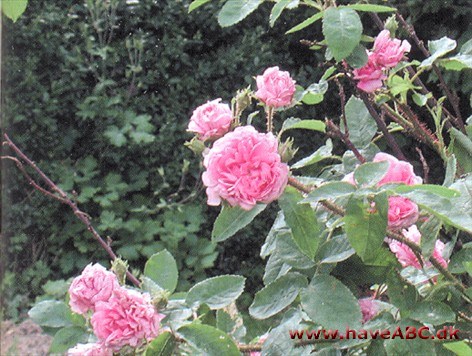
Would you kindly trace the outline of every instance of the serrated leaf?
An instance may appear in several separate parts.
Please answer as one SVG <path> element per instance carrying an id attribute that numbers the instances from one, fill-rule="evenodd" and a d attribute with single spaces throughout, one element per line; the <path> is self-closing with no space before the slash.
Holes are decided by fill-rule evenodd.
<path id="1" fill-rule="evenodd" d="M 448 198 L 452 198 L 459 197 L 460 193 L 456 190 L 452 189 L 442 186 L 430 184 L 423 184 L 419 185 L 400 185 L 394 188 L 393 191 L 399 194 L 417 191 L 425 191 L 438 196 Z"/>
<path id="2" fill-rule="evenodd" d="M 442 37 L 441 39 L 432 41 L 428 41 L 428 46 L 431 56 L 426 59 L 421 63 L 419 67 L 426 67 L 432 65 L 434 61 L 443 56 L 454 49 L 455 49 L 457 44 L 455 40 L 453 40 L 447 37 Z"/>
<path id="3" fill-rule="evenodd" d="M 178 279 L 178 270 L 176 262 L 174 258 L 171 253 L 165 250 L 155 254 L 149 258 L 145 265 L 144 271 L 144 275 L 149 278 L 162 288 L 167 290 L 172 293 L 175 289 L 177 285 Z"/>
<path id="4" fill-rule="evenodd" d="M 353 198 L 349 199 L 346 209 L 346 213 L 344 218 L 346 235 L 351 245 L 364 262 L 374 261 L 378 255 L 378 251 L 381 247 L 386 233 L 387 224 L 388 202 L 386 194 L 379 194 L 374 198 L 375 204 L 375 208 L 371 207 L 369 203 L 364 203 L 363 200 Z"/>
<path id="5" fill-rule="evenodd" d="M 286 120 L 285 120 L 282 126 L 281 132 L 284 132 L 288 130 L 295 129 L 305 129 L 317 131 L 321 132 L 325 132 L 325 128 L 326 126 L 324 122 L 320 120 L 303 120 L 296 118 L 290 118 Z"/>
<path id="6" fill-rule="evenodd" d="M 337 8 L 331 7 L 324 11 L 323 22 L 323 32 L 328 46 L 337 62 L 350 55 L 354 49 L 360 42 L 363 28 L 360 18 L 356 11 L 352 9 L 339 7 Z"/>
<path id="7" fill-rule="evenodd" d="M 176 345 L 176 341 L 174 335 L 170 332 L 163 332 L 156 338 L 148 344 L 145 351 L 144 356 L 171 356 L 175 354 L 174 351 Z"/>
<path id="8" fill-rule="evenodd" d="M 352 96 L 347 102 L 345 107 L 346 119 L 349 131 L 349 138 L 356 148 L 363 148 L 370 143 L 377 131 L 377 126 L 375 121 L 370 114 L 367 108 L 362 100 Z M 342 131 L 345 132 L 345 128 L 341 127 Z"/>
<path id="9" fill-rule="evenodd" d="M 264 285 L 267 285 L 271 283 L 290 272 L 292 268 L 289 264 L 285 263 L 282 258 L 278 253 L 274 253 L 268 259 L 264 273 L 263 278 Z"/>
<path id="10" fill-rule="evenodd" d="M 49 353 L 58 354 L 64 353 L 69 349 L 73 347 L 79 343 L 86 343 L 89 337 L 89 334 L 83 328 L 75 326 L 71 326 L 60 329 L 56 333 L 52 341 L 49 349 Z"/>
<path id="11" fill-rule="evenodd" d="M 409 315 L 410 318 L 416 320 L 420 322 L 434 325 L 438 325 L 446 323 L 454 323 L 456 318 L 455 314 L 449 306 L 445 304 L 438 301 L 424 301 L 414 306 Z"/>
<path id="12" fill-rule="evenodd" d="M 73 317 L 69 307 L 62 301 L 50 300 L 46 300 L 36 304 L 33 308 L 29 310 L 28 314 L 31 319 L 37 324 L 41 326 L 56 328 L 62 327 L 73 326 Z"/>
<path id="13" fill-rule="evenodd" d="M 453 342 L 443 343 L 442 346 L 447 349 L 453 352 L 457 355 L 459 356 L 468 355 L 472 354 L 472 348 L 468 346 L 468 344 L 464 341 L 456 341 L 458 342 Z"/>
<path id="14" fill-rule="evenodd" d="M 203 355 L 214 356 L 241 356 L 237 346 L 227 334 L 209 325 L 193 323 L 192 324 L 186 325 L 178 329 L 178 331 L 187 342 L 201 351 Z"/>
<path id="15" fill-rule="evenodd" d="M 14 22 L 16 22 L 21 15 L 23 14 L 26 9 L 28 4 L 28 0 L 2 0 L 1 3 L 1 7 L 3 14 L 9 18 Z"/>
<path id="16" fill-rule="evenodd" d="M 266 319 L 276 314 L 285 308 L 293 302 L 297 296 L 301 288 L 304 288 L 308 284 L 305 276 L 297 273 L 288 273 L 265 287 L 261 291 L 257 292 L 253 302 L 249 308 L 249 312 L 251 316 L 257 319 Z"/>
<path id="17" fill-rule="evenodd" d="M 309 166 L 319 162 L 325 159 L 334 158 L 340 158 L 337 156 L 332 156 L 332 148 L 333 148 L 331 139 L 327 139 L 326 144 L 322 146 L 310 155 L 294 163 L 291 167 L 293 169 L 297 169 Z"/>
<path id="18" fill-rule="evenodd" d="M 336 236 L 329 240 L 323 243 L 318 250 L 316 257 L 316 259 L 320 261 L 320 263 L 335 263 L 343 261 L 347 259 L 355 253 L 355 251 L 352 247 L 345 235 L 339 235 L 341 236 Z"/>
<path id="19" fill-rule="evenodd" d="M 452 155 L 447 159 L 446 166 L 445 178 L 444 179 L 443 186 L 449 187 L 450 185 L 454 183 L 455 178 L 457 169 L 457 162 L 456 158 L 454 154 L 450 154 Z"/>
<path id="20" fill-rule="evenodd" d="M 199 7 L 207 3 L 212 0 L 195 0 L 189 5 L 188 12 L 189 13 L 193 11 Z"/>
<path id="21" fill-rule="evenodd" d="M 259 5 L 265 0 L 240 0 L 236 1 L 228 0 L 223 6 L 220 11 L 218 15 L 218 22 L 221 27 L 228 27 L 233 25 L 239 22 L 245 18 L 251 13 L 259 7 Z"/>
<path id="22" fill-rule="evenodd" d="M 290 232 L 288 231 L 284 233 L 278 234 L 276 242 L 276 252 L 281 258 L 284 262 L 295 268 L 300 269 L 307 269 L 312 267 L 315 265 L 313 261 L 303 254 L 295 243 Z"/>
<path id="23" fill-rule="evenodd" d="M 377 184 L 384 177 L 388 170 L 389 164 L 387 161 L 382 161 L 380 162 L 368 162 L 361 165 L 356 168 L 354 172 L 354 177 L 356 182 L 360 185 L 369 186 L 373 186 Z"/>
<path id="24" fill-rule="evenodd" d="M 292 1 L 293 0 L 279 0 L 273 7 L 269 19 L 270 27 L 273 27 L 276 21 L 284 10 Z"/>
<path id="25" fill-rule="evenodd" d="M 288 34 L 296 32 L 301 30 L 316 22 L 317 21 L 322 18 L 324 13 L 322 12 L 318 12 L 307 19 L 305 20 L 301 23 L 288 30 L 285 34 Z"/>
<path id="26" fill-rule="evenodd" d="M 207 304 L 212 309 L 219 309 L 228 305 L 239 297 L 244 290 L 245 278 L 241 276 L 233 275 L 224 275 L 221 276 L 210 278 L 196 284 L 190 289 L 186 297 L 186 302 L 189 306 L 196 305 Z"/>
<path id="27" fill-rule="evenodd" d="M 238 207 L 223 206 L 219 215 L 215 221 L 212 232 L 212 241 L 216 242 L 220 242 L 224 241 L 246 226 L 260 213 L 266 208 L 266 204 L 257 204 L 255 207 L 248 211 Z"/>
<path id="28" fill-rule="evenodd" d="M 351 4 L 353 5 L 349 5 L 345 6 L 348 7 L 357 11 L 372 12 L 377 13 L 392 12 L 396 11 L 396 8 L 391 7 L 387 6 L 370 4 Z"/>
<path id="29" fill-rule="evenodd" d="M 302 199 L 302 195 L 295 188 L 287 187 L 283 195 L 279 199 L 279 205 L 284 213 L 286 223 L 291 229 L 294 241 L 303 253 L 312 259 L 316 252 L 320 238 L 320 228 L 314 212 L 309 204 L 298 204 Z"/>
<path id="30" fill-rule="evenodd" d="M 351 184 L 346 182 L 329 182 L 322 185 L 317 188 L 308 194 L 306 198 L 301 201 L 304 203 L 316 203 L 321 200 L 331 199 L 335 199 L 341 197 L 347 196 L 351 194 L 356 191 L 356 187 Z"/>
<path id="31" fill-rule="evenodd" d="M 315 275 L 312 280 L 309 286 L 301 292 L 301 304 L 304 310 L 313 321 L 321 325 L 326 329 L 334 329 L 343 330 L 347 327 L 354 329 L 360 326 L 362 317 L 358 301 L 349 289 L 337 279 L 328 275 Z"/>

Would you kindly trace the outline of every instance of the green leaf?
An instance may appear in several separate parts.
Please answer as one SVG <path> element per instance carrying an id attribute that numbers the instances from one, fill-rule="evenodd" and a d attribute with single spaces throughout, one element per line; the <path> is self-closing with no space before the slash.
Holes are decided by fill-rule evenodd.
<path id="1" fill-rule="evenodd" d="M 386 235 L 388 206 L 388 200 L 386 194 L 379 194 L 374 198 L 375 204 L 375 208 L 371 207 L 369 203 L 362 200 L 353 198 L 349 199 L 346 209 L 346 214 L 344 218 L 346 235 L 352 246 L 361 259 L 365 262 L 374 261 Z"/>
<path id="2" fill-rule="evenodd" d="M 350 55 L 354 49 L 360 42 L 363 28 L 359 15 L 353 9 L 337 7 L 339 8 L 330 7 L 325 11 L 323 19 L 323 33 L 326 39 L 328 47 L 331 51 L 336 61 L 340 61 Z"/>
<path id="3" fill-rule="evenodd" d="M 322 146 L 310 155 L 294 163 L 291 167 L 293 169 L 297 169 L 312 165 L 321 161 L 325 159 L 334 158 L 338 158 L 338 156 L 332 156 L 332 148 L 333 148 L 331 139 L 327 139 L 326 144 Z"/>
<path id="4" fill-rule="evenodd" d="M 69 307 L 63 301 L 49 300 L 45 300 L 35 305 L 28 313 L 29 317 L 37 324 L 41 326 L 56 328 L 69 326 L 73 326 L 73 317 Z"/>
<path id="5" fill-rule="evenodd" d="M 175 354 L 174 351 L 176 345 L 176 341 L 174 335 L 170 332 L 164 332 L 160 334 L 160 335 L 147 345 L 144 356 L 171 356 Z"/>
<path id="6" fill-rule="evenodd" d="M 449 131 L 452 139 L 449 148 L 454 154 L 460 167 L 464 173 L 472 173 L 472 141 L 468 137 L 458 130 L 452 127 Z"/>
<path id="7" fill-rule="evenodd" d="M 451 323 L 455 322 L 455 314 L 449 306 L 443 303 L 436 301 L 425 301 L 417 304 L 411 311 L 409 317 L 420 322 L 434 325 L 438 325 L 446 323 Z"/>
<path id="8" fill-rule="evenodd" d="M 73 347 L 79 343 L 87 343 L 89 335 L 82 327 L 72 326 L 63 328 L 57 331 L 54 337 L 50 346 L 49 353 L 58 354 L 65 353 L 69 349 Z"/>
<path id="9" fill-rule="evenodd" d="M 24 13 L 28 4 L 28 0 L 2 0 L 1 3 L 2 12 L 9 18 L 14 22 L 16 22 L 20 16 Z"/>
<path id="10" fill-rule="evenodd" d="M 456 253 L 452 254 L 451 260 L 448 267 L 451 273 L 458 274 L 465 273 L 466 269 L 464 263 L 470 261 L 472 261 L 472 243 L 468 242 L 470 243 L 465 244 L 461 250 Z"/>
<path id="11" fill-rule="evenodd" d="M 353 4 L 351 5 L 347 5 L 346 7 L 356 10 L 356 11 L 373 12 L 377 13 L 392 12 L 396 11 L 396 8 L 391 7 L 387 6 L 370 4 Z"/>
<path id="12" fill-rule="evenodd" d="M 110 125 L 104 133 L 104 136 L 108 138 L 111 144 L 112 144 L 117 147 L 122 147 L 127 141 L 126 137 L 125 136 L 121 130 L 116 126 L 114 125 Z"/>
<path id="13" fill-rule="evenodd" d="M 269 20 L 270 24 L 270 27 L 273 27 L 276 21 L 284 10 L 292 1 L 293 0 L 279 0 L 273 7 L 270 16 Z"/>
<path id="14" fill-rule="evenodd" d="M 268 259 L 263 277 L 263 281 L 266 286 L 271 283 L 285 275 L 290 271 L 292 267 L 288 264 L 284 262 L 283 258 L 281 257 L 279 253 L 273 253 Z"/>
<path id="15" fill-rule="evenodd" d="M 224 275 L 207 279 L 194 285 L 189 291 L 186 298 L 186 302 L 189 306 L 201 304 L 207 304 L 212 309 L 217 309 L 225 307 L 238 298 L 244 290 L 245 278 L 241 276 L 233 275 Z"/>
<path id="16" fill-rule="evenodd" d="M 340 235 L 332 238 L 321 245 L 317 252 L 316 259 L 320 261 L 320 263 L 335 263 L 343 261 L 347 259 L 355 253 L 355 251 L 352 247 L 345 235 Z"/>
<path id="17" fill-rule="evenodd" d="M 455 342 L 451 342 L 443 343 L 442 346 L 447 349 L 453 352 L 457 355 L 459 356 L 468 355 L 472 354 L 472 350 L 465 341 L 459 341 Z"/>
<path id="18" fill-rule="evenodd" d="M 313 321 L 321 325 L 326 329 L 334 329 L 343 330 L 347 327 L 353 329 L 360 327 L 362 317 L 359 305 L 357 299 L 347 287 L 334 277 L 327 275 L 315 275 L 312 280 L 309 286 L 301 292 L 301 304 L 304 310 Z"/>
<path id="19" fill-rule="evenodd" d="M 387 275 L 388 294 L 390 302 L 394 305 L 399 308 L 402 317 L 406 317 L 411 309 L 414 308 L 419 297 L 417 292 L 414 286 L 405 281 L 398 273 L 398 272 L 393 269 Z"/>
<path id="20" fill-rule="evenodd" d="M 157 284 L 162 288 L 167 290 L 172 293 L 173 293 L 177 285 L 178 279 L 178 270 L 176 262 L 174 258 L 171 253 L 165 250 L 155 254 L 149 258 L 145 265 L 144 271 L 144 275 L 149 278 Z"/>
<path id="21" fill-rule="evenodd" d="M 287 231 L 283 233 L 278 234 L 276 241 L 276 253 L 281 257 L 282 261 L 295 268 L 300 269 L 307 269 L 312 267 L 315 265 L 313 261 L 303 254 L 295 243 L 291 233 Z"/>
<path id="22" fill-rule="evenodd" d="M 287 187 L 284 194 L 279 199 L 279 205 L 284 213 L 286 223 L 291 228 L 293 237 L 295 242 L 302 252 L 312 259 L 316 252 L 320 238 L 320 228 L 313 210 L 309 204 L 298 204 L 302 199 L 302 195 L 295 188 Z"/>
<path id="23" fill-rule="evenodd" d="M 282 128 L 280 132 L 284 132 L 288 130 L 295 129 L 305 129 L 317 131 L 321 132 L 325 132 L 325 127 L 326 127 L 324 122 L 320 120 L 303 120 L 296 118 L 290 118 L 286 120 L 285 120 L 283 124 Z"/>
<path id="24" fill-rule="evenodd" d="M 349 138 L 356 148 L 362 148 L 368 145 L 376 133 L 377 131 L 377 126 L 375 121 L 369 113 L 367 108 L 362 100 L 355 97 L 356 96 L 351 96 L 351 97 L 346 104 L 345 109 L 347 123 L 349 131 Z M 345 132 L 344 127 L 341 131 Z"/>
<path id="25" fill-rule="evenodd" d="M 239 22 L 245 18 L 251 13 L 259 7 L 259 5 L 265 0 L 240 0 L 236 1 L 228 0 L 223 6 L 218 15 L 218 22 L 221 27 L 228 27 L 233 25 Z"/>
<path id="26" fill-rule="evenodd" d="M 214 356 L 240 356 L 240 353 L 236 345 L 228 335 L 212 326 L 203 324 L 191 323 L 193 324 L 186 325 L 178 329 L 178 331 L 187 342 L 198 349 L 203 355 Z"/>
<path id="27" fill-rule="evenodd" d="M 257 204 L 255 207 L 248 211 L 238 207 L 223 206 L 219 215 L 215 221 L 212 232 L 212 241 L 216 242 L 220 242 L 224 241 L 246 226 L 260 213 L 266 208 L 266 204 Z"/>
<path id="28" fill-rule="evenodd" d="M 436 241 L 438 237 L 440 230 L 442 226 L 442 222 L 437 218 L 433 216 L 429 218 L 426 222 L 421 225 L 420 230 L 422 238 L 421 243 L 422 254 L 427 260 L 431 256 L 434 250 Z"/>
<path id="29" fill-rule="evenodd" d="M 341 197 L 347 196 L 351 194 L 356 191 L 356 187 L 349 183 L 340 181 L 335 181 L 326 183 L 320 186 L 308 194 L 306 198 L 301 201 L 304 203 L 316 203 L 321 200 L 331 199 L 335 199 Z"/>
<path id="30" fill-rule="evenodd" d="M 452 155 L 447 159 L 445 176 L 443 184 L 443 186 L 449 187 L 450 185 L 454 183 L 455 178 L 457 170 L 457 160 L 454 154 L 450 154 Z"/>
<path id="31" fill-rule="evenodd" d="M 472 55 L 460 55 L 460 54 L 453 57 L 442 59 L 439 61 L 439 65 L 443 67 L 448 70 L 460 71 L 464 69 L 468 69 L 472 68 Z"/>
<path id="32" fill-rule="evenodd" d="M 189 5 L 188 12 L 189 13 L 193 11 L 199 7 L 207 3 L 212 0 L 195 0 Z"/>
<path id="33" fill-rule="evenodd" d="M 288 34 L 296 32 L 301 30 L 305 28 L 314 23 L 323 17 L 324 12 L 318 12 L 307 19 L 305 20 L 301 23 L 288 30 L 285 34 Z"/>
<path id="34" fill-rule="evenodd" d="M 412 96 L 413 101 L 419 106 L 421 107 L 425 106 L 427 102 L 429 97 L 432 97 L 430 96 L 416 93 L 413 93 Z"/>
<path id="35" fill-rule="evenodd" d="M 423 184 L 419 185 L 400 185 L 394 188 L 393 191 L 399 194 L 417 191 L 425 191 L 442 197 L 449 198 L 459 197 L 460 193 L 457 191 L 443 186 L 428 184 Z"/>
<path id="36" fill-rule="evenodd" d="M 374 186 L 384 177 L 388 170 L 389 164 L 387 161 L 383 161 L 379 162 L 371 162 L 365 163 L 357 167 L 354 172 L 354 176 L 355 180 L 359 185 L 370 186 Z"/>
<path id="37" fill-rule="evenodd" d="M 391 330 L 391 338 L 384 341 L 384 346 L 388 356 L 405 355 L 436 355 L 434 347 L 434 342 L 430 339 L 421 339 L 417 337 L 414 339 L 407 339 L 398 337 L 392 338 L 394 330 Z M 402 319 L 398 326 L 402 332 L 403 336 L 405 336 L 407 326 L 408 327 L 414 327 L 418 329 L 424 325 L 410 319 Z"/>
<path id="38" fill-rule="evenodd" d="M 454 49 L 455 49 L 457 44 L 456 41 L 451 39 L 447 37 L 442 37 L 441 39 L 432 41 L 428 41 L 428 46 L 431 56 L 426 59 L 421 63 L 419 67 L 424 67 L 431 66 L 434 62 L 434 61 L 443 56 Z"/>
<path id="39" fill-rule="evenodd" d="M 297 296 L 301 288 L 306 287 L 308 283 L 305 276 L 297 273 L 288 273 L 268 285 L 258 292 L 256 294 L 253 302 L 249 308 L 249 312 L 251 316 L 257 319 L 266 319 L 276 314 L 285 308 L 293 302 Z"/>
<path id="40" fill-rule="evenodd" d="M 366 64 L 368 60 L 368 56 L 366 48 L 362 45 L 360 44 L 355 47 L 353 51 L 346 59 L 349 65 L 350 65 L 354 68 L 360 68 L 364 66 Z"/>

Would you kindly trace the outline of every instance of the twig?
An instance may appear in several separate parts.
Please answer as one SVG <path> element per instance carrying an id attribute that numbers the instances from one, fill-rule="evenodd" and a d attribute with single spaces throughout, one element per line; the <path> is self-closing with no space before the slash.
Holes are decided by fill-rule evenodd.
<path id="1" fill-rule="evenodd" d="M 87 214 L 79 209 L 76 203 L 70 199 L 66 193 L 60 188 L 30 159 L 18 148 L 8 136 L 7 134 L 4 134 L 5 141 L 4 144 L 8 145 L 16 154 L 16 155 L 35 171 L 50 189 L 58 194 L 58 196 L 40 187 L 36 184 L 32 184 L 33 180 L 29 178 L 30 183 L 45 195 L 50 196 L 64 204 L 68 205 L 73 211 L 79 220 L 83 222 L 92 235 L 114 261 L 117 257 L 116 255 L 110 246 L 99 234 L 92 225 Z M 140 282 L 131 272 L 127 271 L 126 274 L 128 278 L 136 287 L 140 287 Z M 22 171 L 28 179 L 29 176 L 24 169 Z M 20 165 L 22 167 L 21 162 Z"/>
<path id="2" fill-rule="evenodd" d="M 415 150 L 417 151 L 421 161 L 423 169 L 423 181 L 426 185 L 428 183 L 429 179 L 429 167 L 427 161 L 426 161 L 420 148 L 416 146 Z"/>
<path id="3" fill-rule="evenodd" d="M 330 120 L 327 119 L 325 120 L 327 128 L 343 141 L 348 148 L 353 152 L 356 157 L 361 163 L 365 163 L 367 161 L 366 160 L 349 138 L 349 134 L 347 133 L 343 133 L 337 125 L 335 124 Z"/>
<path id="4" fill-rule="evenodd" d="M 349 137 L 349 133 L 346 116 L 345 107 L 345 103 L 346 101 L 345 96 L 344 89 L 340 82 L 339 83 L 338 77 L 334 79 L 338 87 L 341 105 L 341 110 L 342 116 L 341 116 L 344 126 L 344 133 L 346 137 Z"/>
<path id="5" fill-rule="evenodd" d="M 465 133 L 465 128 L 463 120 L 461 114 L 458 101 L 457 95 L 452 92 L 447 85 L 437 65 L 433 63 L 432 68 L 438 77 L 440 82 L 440 86 L 444 91 L 446 95 L 454 110 L 456 117 L 452 116 L 454 120 L 461 130 L 461 131 Z M 430 53 L 425 47 L 423 42 L 419 39 L 413 26 L 409 25 L 400 13 L 396 13 L 396 17 L 402 25 L 407 31 L 410 38 L 412 38 L 415 43 L 425 56 L 426 57 L 430 57 Z"/>
<path id="6" fill-rule="evenodd" d="M 376 121 L 377 125 L 382 132 L 388 144 L 392 149 L 397 157 L 401 160 L 407 161 L 405 157 L 393 136 L 389 131 L 384 121 L 376 110 L 373 106 L 368 97 L 367 94 L 359 90 L 359 94 L 361 98 L 366 106 L 370 114 L 374 119 Z"/>
<path id="7" fill-rule="evenodd" d="M 273 131 L 273 123 L 274 107 L 270 106 L 267 106 L 266 112 L 267 116 L 267 132 L 269 132 L 269 133 Z"/>

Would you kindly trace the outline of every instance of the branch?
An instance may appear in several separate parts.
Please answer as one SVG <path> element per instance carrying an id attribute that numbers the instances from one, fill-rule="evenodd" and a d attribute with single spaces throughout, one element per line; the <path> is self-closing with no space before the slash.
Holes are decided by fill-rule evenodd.
<path id="1" fill-rule="evenodd" d="M 345 123 L 346 133 L 342 132 L 339 127 L 330 120 L 326 119 L 325 121 L 327 126 L 330 131 L 334 133 L 334 135 L 341 139 L 349 149 L 353 152 L 356 157 L 361 163 L 365 163 L 367 161 L 366 160 L 363 156 L 358 150 L 349 138 L 349 134 L 347 132 L 347 127 Z"/>
<path id="2" fill-rule="evenodd" d="M 96 240 L 114 261 L 117 257 L 116 255 L 110 246 L 99 234 L 92 225 L 88 215 L 79 209 L 76 203 L 70 199 L 66 193 L 60 188 L 30 159 L 18 148 L 8 136 L 7 134 L 4 134 L 5 142 L 2 144 L 9 146 L 14 151 L 16 155 L 35 171 L 49 188 L 59 196 L 41 187 L 31 179 L 24 169 L 23 165 L 17 158 L 6 156 L 1 158 L 11 159 L 17 163 L 17 165 L 29 181 L 30 184 L 42 193 L 55 199 L 69 206 L 77 217 L 87 228 Z M 128 278 L 136 287 L 140 287 L 140 282 L 134 275 L 127 271 L 126 274 Z"/>

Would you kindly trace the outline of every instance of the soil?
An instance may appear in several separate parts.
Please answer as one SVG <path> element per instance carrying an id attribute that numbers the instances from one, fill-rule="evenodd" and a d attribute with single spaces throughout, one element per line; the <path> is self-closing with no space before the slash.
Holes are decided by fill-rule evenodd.
<path id="1" fill-rule="evenodd" d="M 31 320 L 27 319 L 19 324 L 16 324 L 11 321 L 5 321 L 1 323 L 0 332 L 1 339 L 0 348 L 0 356 L 38 356 L 47 355 L 52 339 L 52 337 L 44 333 L 40 327 Z"/>

